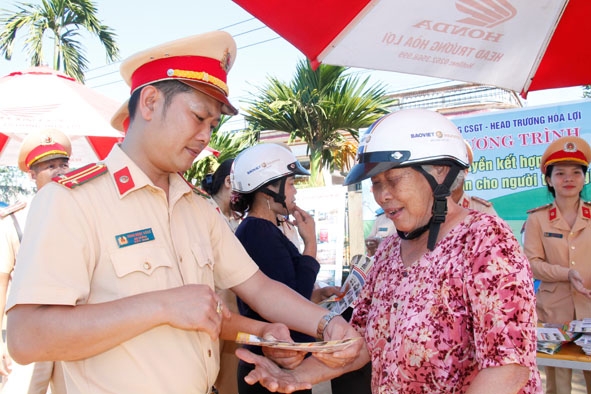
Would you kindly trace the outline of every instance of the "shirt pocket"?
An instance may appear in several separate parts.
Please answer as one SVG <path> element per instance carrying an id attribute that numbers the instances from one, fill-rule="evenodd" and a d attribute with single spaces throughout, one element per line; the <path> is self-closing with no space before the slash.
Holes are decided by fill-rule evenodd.
<path id="1" fill-rule="evenodd" d="M 212 288 L 214 288 L 214 272 L 215 262 L 210 244 L 203 242 L 196 242 L 191 245 L 191 251 L 196 263 L 196 272 L 192 276 L 196 283 L 207 284 Z"/>
<path id="2" fill-rule="evenodd" d="M 117 277 L 122 278 L 134 273 L 141 273 L 150 276 L 160 268 L 165 267 L 172 268 L 172 263 L 164 248 L 155 246 L 145 247 L 131 248 L 117 250 L 111 254 L 111 258 Z"/>

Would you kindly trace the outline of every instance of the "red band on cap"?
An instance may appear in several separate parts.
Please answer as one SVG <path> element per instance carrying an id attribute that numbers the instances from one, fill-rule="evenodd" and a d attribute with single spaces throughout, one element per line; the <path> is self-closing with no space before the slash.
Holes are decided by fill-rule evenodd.
<path id="1" fill-rule="evenodd" d="M 181 79 L 196 80 L 218 86 L 213 80 L 209 81 L 205 78 L 184 78 L 174 74 L 174 70 L 181 70 L 190 72 L 205 73 L 210 75 L 221 81 L 224 85 L 226 84 L 227 74 L 221 66 L 220 60 L 207 57 L 193 56 L 178 56 L 156 59 L 141 66 L 134 72 L 131 78 L 131 93 L 141 86 L 157 81 L 168 79 Z M 227 88 L 222 90 L 227 92 Z"/>
<path id="2" fill-rule="evenodd" d="M 558 162 L 572 161 L 573 162 L 579 163 L 583 165 L 588 166 L 588 162 L 586 156 L 582 152 L 578 150 L 573 152 L 569 152 L 562 150 L 560 150 L 548 156 L 545 163 L 544 162 L 545 167 L 554 164 Z"/>
<path id="3" fill-rule="evenodd" d="M 40 145 L 35 148 L 26 156 L 25 163 L 26 167 L 29 168 L 36 162 L 44 157 L 51 155 L 62 155 L 67 158 L 69 156 L 66 150 L 62 145 L 58 143 L 47 145 Z"/>

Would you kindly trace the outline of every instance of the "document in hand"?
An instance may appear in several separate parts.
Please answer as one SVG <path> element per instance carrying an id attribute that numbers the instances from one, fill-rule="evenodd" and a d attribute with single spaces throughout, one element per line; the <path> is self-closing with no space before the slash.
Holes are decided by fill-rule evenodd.
<path id="1" fill-rule="evenodd" d="M 311 352 L 325 352 L 330 353 L 341 350 L 345 348 L 354 342 L 360 339 L 360 337 L 350 338 L 342 340 L 311 342 L 300 343 L 281 341 L 270 341 L 260 337 L 247 333 L 239 332 L 236 338 L 236 342 L 242 344 L 271 347 L 275 348 L 293 350 Z"/>
<path id="2" fill-rule="evenodd" d="M 341 289 L 347 289 L 346 295 L 339 297 L 333 296 L 321 302 L 319 305 L 333 312 L 341 314 L 357 299 L 362 288 L 366 281 L 368 272 L 373 264 L 373 259 L 366 256 L 358 255 L 353 257 L 351 271 L 344 283 Z"/>

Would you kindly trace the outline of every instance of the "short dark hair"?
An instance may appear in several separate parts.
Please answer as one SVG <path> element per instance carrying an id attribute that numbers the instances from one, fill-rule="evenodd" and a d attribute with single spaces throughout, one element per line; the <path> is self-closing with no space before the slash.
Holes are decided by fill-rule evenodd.
<path id="1" fill-rule="evenodd" d="M 155 87 L 163 93 L 165 99 L 164 108 L 165 109 L 170 105 L 174 96 L 181 93 L 185 93 L 191 91 L 193 88 L 179 81 L 173 80 L 164 80 L 149 84 Z M 129 99 L 128 106 L 129 117 L 130 123 L 134 118 L 141 91 L 146 85 L 135 90 Z"/>

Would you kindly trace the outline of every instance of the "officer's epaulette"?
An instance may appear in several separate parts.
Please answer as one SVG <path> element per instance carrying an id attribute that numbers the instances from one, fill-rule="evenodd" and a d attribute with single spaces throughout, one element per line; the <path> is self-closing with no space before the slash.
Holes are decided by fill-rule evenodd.
<path id="1" fill-rule="evenodd" d="M 472 200 L 477 202 L 478 203 L 487 207 L 491 207 L 492 205 L 492 203 L 486 200 L 479 197 L 474 196 L 470 196 Z"/>
<path id="2" fill-rule="evenodd" d="M 71 189 L 75 187 L 85 183 L 101 175 L 105 174 L 108 170 L 106 165 L 102 163 L 92 163 L 80 168 L 71 171 L 66 174 L 53 178 L 53 181 L 58 183 L 66 187 Z"/>
<path id="3" fill-rule="evenodd" d="M 549 204 L 545 204 L 545 205 L 534 208 L 527 211 L 527 214 L 530 214 L 537 211 L 551 207 L 554 204 L 550 203 Z"/>
<path id="4" fill-rule="evenodd" d="M 12 214 L 21 210 L 26 206 L 26 202 L 22 201 L 18 201 L 13 204 L 8 206 L 1 209 L 0 210 L 0 218 L 4 218 Z"/>
<path id="5" fill-rule="evenodd" d="M 193 184 L 186 179 L 184 177 L 182 173 L 178 173 L 185 182 L 187 185 L 191 187 L 194 193 L 206 199 L 211 199 L 211 196 L 204 190 Z"/>
<path id="6" fill-rule="evenodd" d="M 204 190 L 194 185 L 192 185 L 193 191 L 196 194 L 206 199 L 211 199 L 211 196 Z"/>

